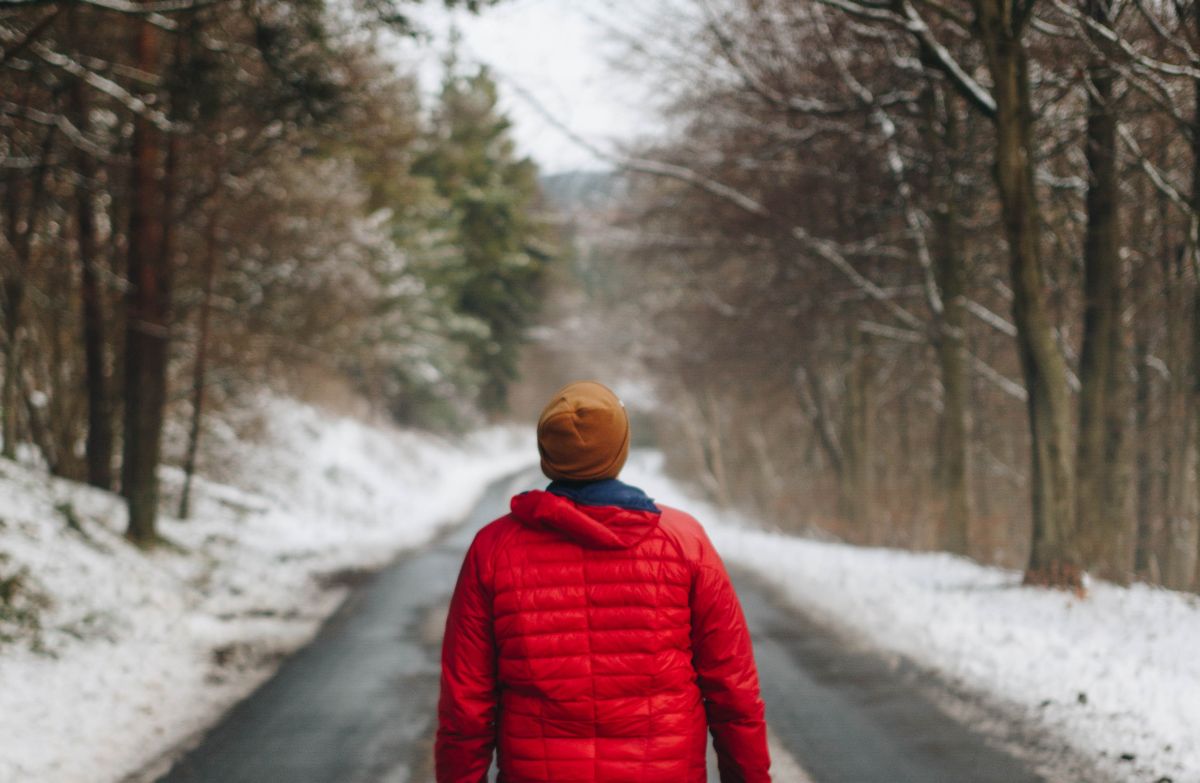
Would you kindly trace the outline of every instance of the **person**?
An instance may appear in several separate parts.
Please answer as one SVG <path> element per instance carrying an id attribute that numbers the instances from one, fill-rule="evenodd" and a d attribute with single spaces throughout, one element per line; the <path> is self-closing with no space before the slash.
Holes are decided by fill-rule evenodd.
<path id="1" fill-rule="evenodd" d="M 502 783 L 701 783 L 706 780 L 707 733 L 711 730 L 722 783 L 770 781 L 764 712 L 747 624 L 724 566 L 699 523 L 685 512 L 654 503 L 644 492 L 617 479 L 629 451 L 629 421 L 623 405 L 613 392 L 597 382 L 577 382 L 558 390 L 542 413 L 536 429 L 542 470 L 552 481 L 546 489 L 521 493 L 511 500 L 511 513 L 481 528 L 466 554 L 449 609 L 444 638 L 435 758 L 437 783 L 479 783 L 486 781 L 494 750 Z"/>

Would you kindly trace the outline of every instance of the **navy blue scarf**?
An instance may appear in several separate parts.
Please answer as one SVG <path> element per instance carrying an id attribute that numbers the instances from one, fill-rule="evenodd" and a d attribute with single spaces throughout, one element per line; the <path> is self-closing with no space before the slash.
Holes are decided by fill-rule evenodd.
<path id="1" fill-rule="evenodd" d="M 593 506 L 614 506 L 631 510 L 661 513 L 660 510 L 642 490 L 615 479 L 604 479 L 595 481 L 578 481 L 556 480 L 550 483 L 546 491 L 572 500 L 580 505 Z"/>

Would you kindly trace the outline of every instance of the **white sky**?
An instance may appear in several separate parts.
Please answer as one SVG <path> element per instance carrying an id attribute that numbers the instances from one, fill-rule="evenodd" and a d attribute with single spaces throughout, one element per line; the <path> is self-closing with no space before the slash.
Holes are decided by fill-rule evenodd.
<path id="1" fill-rule="evenodd" d="M 628 29 L 631 17 L 644 13 L 657 0 L 507 0 L 474 16 L 462 11 L 448 12 L 433 1 L 415 8 L 413 15 L 434 34 L 433 42 L 397 44 L 401 61 L 418 63 L 423 92 L 435 94 L 441 77 L 441 59 L 448 49 L 451 26 L 456 25 L 462 36 L 459 54 L 462 63 L 487 63 L 500 82 L 502 107 L 514 123 L 514 135 L 522 153 L 529 155 L 548 173 L 581 168 L 597 169 L 605 165 L 553 126 L 512 85 L 517 84 L 572 131 L 603 148 L 649 133 L 654 129 L 654 113 L 646 107 L 644 86 L 612 64 L 623 55 L 624 46 L 611 28 Z"/>

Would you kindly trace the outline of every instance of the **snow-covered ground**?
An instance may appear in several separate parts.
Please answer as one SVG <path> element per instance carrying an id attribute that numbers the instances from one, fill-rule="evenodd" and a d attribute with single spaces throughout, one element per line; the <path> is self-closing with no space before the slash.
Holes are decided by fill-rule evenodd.
<path id="1" fill-rule="evenodd" d="M 809 540 L 763 530 L 764 525 L 712 508 L 663 475 L 658 454 L 636 454 L 622 476 L 665 504 L 686 509 L 702 521 L 724 559 L 764 575 L 794 604 L 883 651 L 898 654 L 941 673 L 948 680 L 1025 716 L 1029 722 L 1093 759 L 1111 776 L 1128 781 L 1200 783 L 1200 597 L 1137 585 L 1127 588 L 1092 581 L 1085 599 L 1060 591 L 1021 588 L 1019 572 L 984 566 L 954 555 L 865 548 Z"/>
<path id="2" fill-rule="evenodd" d="M 490 480 L 533 463 L 530 432 L 493 429 L 456 442 L 364 424 L 288 400 L 269 397 L 262 406 L 263 431 L 250 443 L 226 442 L 235 457 L 212 473 L 223 478 L 199 482 L 192 520 L 163 519 L 162 532 L 172 544 L 148 554 L 134 550 L 121 538 L 125 510 L 115 497 L 6 462 L 0 463 L 0 582 L 26 568 L 28 586 L 52 601 L 41 613 L 40 650 L 23 641 L 0 643 L 0 782 L 108 783 L 153 766 L 170 749 L 193 737 L 266 676 L 283 655 L 305 642 L 340 601 L 356 570 L 380 566 L 467 511 Z M 1200 782 L 1200 597 L 1140 586 L 1125 588 L 1094 582 L 1084 600 L 1066 593 L 1019 588 L 1020 574 L 947 555 L 849 547 L 765 531 L 763 525 L 711 507 L 663 475 L 658 454 L 633 454 L 623 478 L 698 516 L 727 560 L 763 574 L 792 602 L 879 649 L 936 670 L 955 685 L 986 696 L 1130 781 Z M 178 489 L 179 475 L 166 474 L 168 495 Z M 0 639 L 12 630 L 0 615 Z"/>
<path id="3" fill-rule="evenodd" d="M 171 545 L 143 554 L 123 541 L 124 509 L 116 497 L 6 462 L 0 465 L 0 580 L 26 568 L 30 587 L 52 601 L 42 613 L 39 650 L 26 640 L 0 645 L 0 783 L 110 783 L 156 764 L 168 750 L 198 733 L 266 676 L 283 655 L 307 641 L 339 602 L 357 570 L 382 566 L 402 550 L 428 540 L 440 526 L 466 513 L 489 481 L 531 464 L 536 457 L 529 432 L 496 429 L 454 442 L 339 417 L 290 400 L 267 397 L 262 405 L 262 431 L 252 444 L 231 442 L 236 456 L 217 471 L 226 482 L 199 481 L 191 520 L 162 519 L 162 532 Z M 179 475 L 164 476 L 169 495 L 178 489 Z"/>

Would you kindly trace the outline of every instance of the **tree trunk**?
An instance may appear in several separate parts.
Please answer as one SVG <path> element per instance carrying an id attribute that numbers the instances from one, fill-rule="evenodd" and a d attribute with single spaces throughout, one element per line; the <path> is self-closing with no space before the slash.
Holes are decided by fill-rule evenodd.
<path id="1" fill-rule="evenodd" d="M 678 400 L 681 411 L 678 420 L 688 446 L 693 470 L 710 499 L 720 505 L 724 504 L 723 495 L 724 490 L 719 479 L 713 471 L 713 458 L 709 451 L 711 440 L 711 432 L 702 407 L 697 397 L 699 391 L 686 385 L 681 388 Z"/>
<path id="2" fill-rule="evenodd" d="M 1185 247 L 1178 247 L 1164 263 L 1162 304 L 1166 312 L 1166 362 L 1170 370 L 1165 391 L 1163 443 L 1164 447 L 1163 512 L 1164 521 L 1162 562 L 1164 585 L 1173 589 L 1186 589 L 1191 585 L 1197 546 L 1191 478 L 1192 438 L 1189 425 L 1193 417 L 1190 367 L 1192 334 L 1191 324 L 1192 296 L 1186 289 L 1190 261 L 1186 256 L 1191 252 Z"/>
<path id="3" fill-rule="evenodd" d="M 1125 508 L 1123 440 L 1123 370 L 1120 312 L 1121 304 L 1120 233 L 1116 163 L 1116 111 L 1113 105 L 1115 74 L 1101 55 L 1094 55 L 1086 74 L 1090 83 L 1085 150 L 1089 176 L 1086 204 L 1087 223 L 1084 244 L 1084 332 L 1080 366 L 1079 425 L 1076 462 L 1076 525 L 1086 565 L 1105 578 L 1128 582 L 1132 568 L 1132 527 Z M 1109 22 L 1108 0 L 1087 0 L 1087 13 L 1103 25 Z"/>
<path id="4" fill-rule="evenodd" d="M 184 464 L 185 478 L 179 505 L 179 517 L 186 520 L 190 515 L 190 505 L 191 491 L 195 470 L 205 402 L 207 363 L 212 298 L 217 262 L 217 242 L 218 208 L 214 197 L 206 227 L 203 278 L 203 296 L 199 318 L 195 360 L 192 382 L 192 415 Z"/>
<path id="5" fill-rule="evenodd" d="M 966 264 L 965 239 L 958 216 L 955 170 L 952 165 L 949 171 L 935 173 L 938 200 L 932 215 L 934 239 L 932 245 L 934 271 L 943 307 L 938 326 L 936 349 L 943 392 L 943 409 L 938 423 L 937 482 L 944 507 L 941 526 L 940 545 L 944 550 L 960 554 L 968 554 L 971 513 L 970 480 L 970 424 L 969 383 L 966 338 Z M 957 123 L 952 99 L 948 99 L 945 131 L 942 143 L 944 159 L 949 160 L 957 147 Z"/>
<path id="6" fill-rule="evenodd" d="M 129 224 L 125 375 L 125 427 L 122 490 L 128 506 L 127 537 L 140 546 L 152 546 L 157 540 L 156 523 L 158 499 L 157 467 L 160 459 L 161 437 L 166 400 L 169 316 L 169 257 L 164 251 L 165 203 L 159 166 L 162 158 L 162 134 L 147 118 L 139 116 L 135 119 L 131 155 L 131 206 Z M 137 20 L 137 64 L 146 73 L 158 73 L 159 46 L 157 29 L 149 22 Z"/>
<path id="7" fill-rule="evenodd" d="M 1200 247 L 1193 247 L 1193 275 L 1195 288 L 1193 294 L 1193 342 L 1192 370 L 1193 382 L 1190 426 L 1193 434 L 1193 449 L 1195 493 L 1192 501 L 1194 513 L 1197 518 L 1193 520 L 1193 527 L 1200 527 L 1200 414 L 1198 410 L 1200 406 Z M 1197 536 L 1197 550 L 1193 559 L 1192 589 L 1200 593 L 1200 536 Z M 1200 93 L 1199 82 L 1197 92 Z"/>
<path id="8" fill-rule="evenodd" d="M 18 402 L 22 395 L 20 385 L 23 313 L 26 290 L 26 279 L 32 258 L 33 238 L 45 197 L 49 155 L 52 149 L 56 129 L 52 128 L 44 136 L 40 160 L 33 172 L 29 198 L 23 220 L 20 211 L 20 199 L 12 182 L 7 187 L 5 216 L 7 220 L 6 230 L 8 242 L 14 253 L 13 268 L 3 279 L 3 295 L 5 351 L 4 381 L 0 391 L 0 403 L 3 407 L 2 433 L 3 437 L 2 456 L 15 459 L 18 436 Z"/>
<path id="9" fill-rule="evenodd" d="M 5 347 L 4 377 L 0 400 L 3 417 L 3 457 L 15 460 L 18 435 L 17 402 L 18 392 L 17 383 L 19 370 L 21 312 L 23 305 L 24 291 L 23 274 L 21 270 L 17 270 L 4 281 L 4 313 Z"/>
<path id="10" fill-rule="evenodd" d="M 81 274 L 82 340 L 84 349 L 88 426 L 85 448 L 88 484 L 107 490 L 113 489 L 112 459 L 114 444 L 113 416 L 110 387 L 105 355 L 107 342 L 102 291 L 97 274 L 98 257 L 92 188 L 96 177 L 96 164 L 85 150 L 77 149 L 75 156 L 79 181 L 75 195 Z M 89 119 L 85 88 L 81 80 L 76 80 L 71 93 L 72 109 L 79 132 L 88 133 Z M 72 38 L 77 38 L 77 11 L 73 9 L 70 21 Z"/>
<path id="11" fill-rule="evenodd" d="M 853 336 L 853 367 L 847 380 L 842 442 L 842 469 L 839 474 L 839 498 L 840 512 L 856 532 L 872 543 L 879 543 L 878 532 L 871 527 L 874 486 L 873 458 L 875 437 L 873 388 L 874 360 L 869 337 L 855 329 Z"/>
<path id="12" fill-rule="evenodd" d="M 717 490 L 716 500 L 721 507 L 730 507 L 733 503 L 730 482 L 726 463 L 721 409 L 715 396 L 709 388 L 704 391 L 705 404 L 707 408 L 706 424 L 708 448 L 709 470 L 714 479 Z"/>
<path id="13" fill-rule="evenodd" d="M 3 443 L 2 451 L 4 458 L 15 459 L 17 439 L 17 375 L 19 364 L 19 335 L 24 295 L 24 266 L 20 257 L 14 257 L 12 270 L 5 275 L 2 288 L 3 300 L 5 350 L 3 386 L 0 395 Z M 19 197 L 17 183 L 11 180 L 6 184 L 5 201 L 5 231 L 8 245 L 17 251 L 20 245 Z"/>
<path id="14" fill-rule="evenodd" d="M 1195 471 L 1195 495 L 1193 499 L 1193 507 L 1198 518 L 1192 522 L 1194 527 L 1200 527 L 1200 79 L 1195 79 L 1193 83 L 1194 103 L 1194 114 L 1192 131 L 1193 179 L 1191 198 L 1192 219 L 1190 237 L 1190 245 L 1193 277 L 1192 348 L 1192 403 L 1190 407 L 1191 425 L 1193 436 L 1193 455 Z M 1200 33 L 1200 4 L 1192 3 L 1193 25 L 1196 31 Z M 1193 566 L 1192 588 L 1200 592 L 1200 567 Z M 1193 563 L 1200 563 L 1200 535 L 1197 539 L 1197 550 Z"/>
<path id="15" fill-rule="evenodd" d="M 1025 582 L 1077 588 L 1082 586 L 1078 555 L 1073 541 L 1074 503 L 1070 402 L 1065 363 L 1056 342 L 1046 296 L 1041 249 L 1041 220 L 1034 180 L 1033 125 L 1027 57 L 1021 38 L 1022 20 L 1015 18 L 1018 9 L 1004 0 L 976 0 L 979 33 L 994 86 L 996 143 L 996 175 L 1008 248 L 1018 350 L 1028 395 L 1027 406 L 1032 439 L 1032 544 Z"/>
<path id="16" fill-rule="evenodd" d="M 1161 580 L 1161 568 L 1158 558 L 1160 525 L 1157 521 L 1158 506 L 1155 501 L 1158 472 L 1155 467 L 1161 443 L 1152 431 L 1153 413 L 1153 388 L 1151 370 L 1148 364 L 1150 350 L 1149 319 L 1140 314 L 1135 318 L 1136 330 L 1135 351 L 1137 374 L 1134 400 L 1135 414 L 1134 441 L 1136 445 L 1136 543 L 1134 568 L 1138 577 L 1156 583 Z"/>

